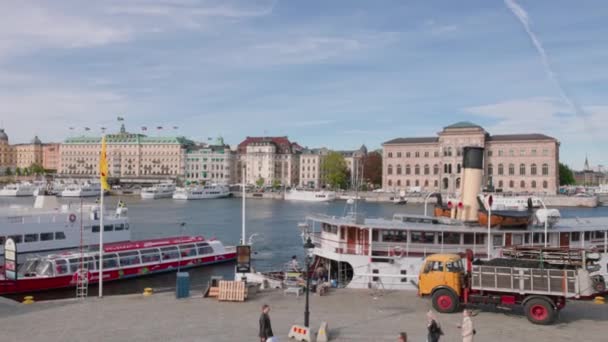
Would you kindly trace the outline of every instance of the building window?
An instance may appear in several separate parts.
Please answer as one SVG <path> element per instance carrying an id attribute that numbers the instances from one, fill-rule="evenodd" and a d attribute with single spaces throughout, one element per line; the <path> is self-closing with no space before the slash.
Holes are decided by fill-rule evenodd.
<path id="1" fill-rule="evenodd" d="M 419 186 L 419 181 L 417 178 L 415 181 L 415 186 Z"/>
<path id="2" fill-rule="evenodd" d="M 503 156 L 503 150 L 499 150 L 498 152 L 498 156 Z"/>
<path id="3" fill-rule="evenodd" d="M 402 173 L 402 167 L 399 163 L 396 168 L 396 173 L 397 175 L 401 175 Z"/>
<path id="4" fill-rule="evenodd" d="M 525 175 L 526 171 L 526 169 L 525 164 L 521 163 L 523 164 L 520 164 L 519 171 L 520 175 L 523 175 L 521 176 Z"/>
<path id="5" fill-rule="evenodd" d="M 462 154 L 462 149 L 459 147 L 456 148 L 457 156 L 461 156 Z"/>
<path id="6" fill-rule="evenodd" d="M 415 175 L 419 175 L 420 173 L 420 167 L 417 163 L 417 165 L 415 165 L 414 173 Z"/>
<path id="7" fill-rule="evenodd" d="M 548 154 L 548 150 L 547 149 L 543 149 L 542 154 L 544 155 L 542 156 L 547 156 Z"/>
<path id="8" fill-rule="evenodd" d="M 402 153 L 401 152 L 397 152 L 397 158 L 401 158 L 402 157 Z"/>
<path id="9" fill-rule="evenodd" d="M 388 175 L 392 175 L 393 171 L 393 168 L 391 164 L 389 164 L 387 169 L 387 173 Z"/>
<path id="10" fill-rule="evenodd" d="M 536 149 L 532 149 L 531 151 L 531 155 L 534 156 L 536 156 L 537 152 L 537 150 Z"/>
<path id="11" fill-rule="evenodd" d="M 461 178 L 460 177 L 456 179 L 455 185 L 456 189 L 460 189 L 461 182 Z"/>
<path id="12" fill-rule="evenodd" d="M 509 182 L 509 186 L 510 188 L 514 188 L 514 181 L 512 180 L 510 181 Z"/>
<path id="13" fill-rule="evenodd" d="M 504 173 L 504 168 L 503 164 L 499 164 L 498 167 L 498 175 L 503 175 Z"/>
<path id="14" fill-rule="evenodd" d="M 503 182 L 501 179 L 498 183 L 498 187 L 501 188 L 503 188 Z"/>
<path id="15" fill-rule="evenodd" d="M 438 181 L 436 180 L 434 180 L 434 187 L 437 188 L 438 186 Z"/>
<path id="16" fill-rule="evenodd" d="M 532 175 L 536 175 L 537 173 L 537 168 L 536 164 L 531 164 L 530 173 Z"/>
<path id="17" fill-rule="evenodd" d="M 417 150 L 415 153 L 415 157 L 418 158 L 420 157 L 420 154 Z"/>
<path id="18" fill-rule="evenodd" d="M 434 157 L 439 157 L 439 152 L 437 151 L 434 152 Z"/>
<path id="19" fill-rule="evenodd" d="M 459 162 L 457 165 L 457 173 L 461 173 L 461 165 Z"/>
<path id="20" fill-rule="evenodd" d="M 448 164 L 444 164 L 444 173 L 448 173 Z"/>
<path id="21" fill-rule="evenodd" d="M 429 185 L 429 181 L 427 180 L 425 180 L 424 185 L 426 187 L 430 186 Z"/>
<path id="22" fill-rule="evenodd" d="M 392 158 L 393 155 L 392 152 L 389 152 L 388 154 L 388 158 Z"/>
<path id="23" fill-rule="evenodd" d="M 531 183 L 531 187 L 534 188 L 536 188 L 536 181 L 533 180 Z"/>
<path id="24" fill-rule="evenodd" d="M 514 151 L 515 150 L 511 149 L 509 151 L 509 156 L 514 156 Z"/>
<path id="25" fill-rule="evenodd" d="M 433 174 L 436 175 L 439 173 L 439 166 L 436 164 L 434 164 L 433 169 Z"/>
<path id="26" fill-rule="evenodd" d="M 526 181 L 522 180 L 520 182 L 520 188 L 525 188 L 525 182 Z"/>
<path id="27" fill-rule="evenodd" d="M 406 152 L 406 158 L 410 158 L 411 157 L 411 153 L 410 152 Z"/>
<path id="28" fill-rule="evenodd" d="M 427 158 L 429 157 L 429 152 L 427 151 L 424 152 L 424 157 L 428 157 Z"/>
<path id="29" fill-rule="evenodd" d="M 487 171 L 488 169 L 488 175 L 492 175 L 493 173 L 493 166 L 492 164 L 488 164 Z"/>
<path id="30" fill-rule="evenodd" d="M 448 178 L 443 178 L 443 189 L 447 190 L 449 186 L 449 182 Z"/>
<path id="31" fill-rule="evenodd" d="M 410 175 L 411 173 L 411 168 L 409 164 L 407 164 L 405 169 L 405 173 L 406 175 Z"/>
<path id="32" fill-rule="evenodd" d="M 509 175 L 514 175 L 515 173 L 514 168 L 514 164 L 509 164 L 509 171 L 508 169 Z"/>
<path id="33" fill-rule="evenodd" d="M 546 189 L 548 188 L 548 182 L 547 181 L 543 181 L 543 188 Z"/>
<path id="34" fill-rule="evenodd" d="M 424 167 L 424 173 L 425 175 L 429 175 L 430 173 L 430 168 L 428 164 L 425 164 Z"/>
<path id="35" fill-rule="evenodd" d="M 410 180 L 408 180 L 410 179 L 406 180 L 406 186 L 408 186 L 409 188 L 410 184 Z"/>
<path id="36" fill-rule="evenodd" d="M 544 176 L 548 176 L 549 172 L 549 168 L 548 164 L 543 164 L 542 167 L 542 175 Z"/>
<path id="37" fill-rule="evenodd" d="M 487 156 L 490 157 L 492 157 L 493 153 L 493 151 L 492 150 L 488 150 L 487 152 Z"/>
<path id="38" fill-rule="evenodd" d="M 392 180 L 389 179 L 388 182 L 388 186 L 392 186 Z"/>
<path id="39" fill-rule="evenodd" d="M 397 180 L 397 186 L 401 186 L 401 180 Z"/>
<path id="40" fill-rule="evenodd" d="M 525 156 L 525 150 L 524 149 L 520 149 L 520 156 Z"/>

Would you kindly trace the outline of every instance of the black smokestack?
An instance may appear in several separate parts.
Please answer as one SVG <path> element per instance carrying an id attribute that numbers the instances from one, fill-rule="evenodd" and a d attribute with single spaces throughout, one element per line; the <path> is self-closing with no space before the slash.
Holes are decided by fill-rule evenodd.
<path id="1" fill-rule="evenodd" d="M 484 148 L 480 147 L 468 146 L 463 148 L 463 168 L 465 169 L 469 168 L 476 169 L 483 169 L 483 162 Z"/>

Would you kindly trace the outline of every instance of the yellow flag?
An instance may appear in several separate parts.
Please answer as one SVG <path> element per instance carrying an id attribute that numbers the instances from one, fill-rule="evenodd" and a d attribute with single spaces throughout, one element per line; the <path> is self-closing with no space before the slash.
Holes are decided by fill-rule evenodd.
<path id="1" fill-rule="evenodd" d="M 106 145 L 105 136 L 102 137 L 101 145 L 101 149 L 99 169 L 100 175 L 100 181 L 102 189 L 106 190 L 110 190 L 110 188 L 107 181 L 108 173 L 108 165 L 107 160 Z"/>

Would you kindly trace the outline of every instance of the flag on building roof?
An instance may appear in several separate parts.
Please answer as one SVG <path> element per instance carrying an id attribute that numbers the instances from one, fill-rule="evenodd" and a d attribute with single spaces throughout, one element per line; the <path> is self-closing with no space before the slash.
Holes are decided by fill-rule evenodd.
<path id="1" fill-rule="evenodd" d="M 212 137 L 208 137 L 208 139 L 206 140 L 211 141 L 212 139 Z"/>
<path id="2" fill-rule="evenodd" d="M 124 117 L 118 116 L 117 119 L 117 121 L 124 121 Z"/>
<path id="3" fill-rule="evenodd" d="M 173 129 L 176 130 L 178 129 L 178 126 L 173 126 Z"/>
<path id="4" fill-rule="evenodd" d="M 107 181 L 108 173 L 108 167 L 106 149 L 106 143 L 105 136 L 102 137 L 101 146 L 100 160 L 99 167 L 100 177 L 100 181 L 102 189 L 107 190 L 111 190 Z"/>
<path id="5" fill-rule="evenodd" d="M 142 126 L 141 129 L 143 131 L 147 131 L 147 127 L 146 126 Z"/>
<path id="6" fill-rule="evenodd" d="M 86 130 L 84 131 L 90 131 L 90 128 L 88 127 L 83 128 Z"/>
<path id="7" fill-rule="evenodd" d="M 159 130 L 163 129 L 163 127 L 161 126 L 157 126 L 158 131 Z"/>

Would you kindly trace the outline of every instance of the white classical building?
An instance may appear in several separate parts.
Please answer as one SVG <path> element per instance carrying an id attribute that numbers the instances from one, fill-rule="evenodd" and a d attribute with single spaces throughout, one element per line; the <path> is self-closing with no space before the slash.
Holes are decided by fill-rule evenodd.
<path id="1" fill-rule="evenodd" d="M 244 141 L 239 144 L 237 149 L 238 157 L 236 177 L 240 183 L 242 175 L 241 168 L 246 164 L 246 184 L 256 184 L 259 182 L 267 186 L 273 185 L 277 183 L 286 186 L 295 186 L 299 184 L 299 157 L 302 147 L 295 143 L 290 142 L 287 137 L 247 137 Z"/>
<path id="2" fill-rule="evenodd" d="M 300 155 L 299 183 L 300 187 L 317 189 L 322 188 L 325 184 L 325 178 L 323 172 L 323 164 L 326 157 L 330 151 L 326 148 L 310 149 L 305 148 Z"/>
<path id="3" fill-rule="evenodd" d="M 223 139 L 219 138 L 217 144 L 209 145 L 196 146 L 188 150 L 186 154 L 185 179 L 189 182 L 195 182 L 201 184 L 213 183 L 214 184 L 232 184 L 236 182 L 235 173 L 235 169 L 236 153 L 230 149 L 229 145 L 224 144 Z"/>

